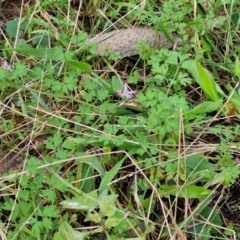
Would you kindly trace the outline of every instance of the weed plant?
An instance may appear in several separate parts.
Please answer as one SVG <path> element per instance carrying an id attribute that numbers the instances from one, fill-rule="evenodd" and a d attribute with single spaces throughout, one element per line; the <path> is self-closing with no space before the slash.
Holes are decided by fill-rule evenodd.
<path id="1" fill-rule="evenodd" d="M 61 0 L 57 1 L 37 0 L 28 5 L 18 6 L 22 10 L 20 16 L 4 21 L 1 27 L 0 114 L 1 203 L 0 208 L 1 220 L 0 239 L 52 239 L 56 240 L 79 239 L 237 239 L 239 232 L 234 221 L 227 221 L 235 214 L 233 209 L 226 216 L 221 211 L 229 203 L 229 198 L 238 192 L 231 192 L 231 186 L 236 186 L 240 172 L 236 162 L 239 154 L 239 129 L 240 95 L 238 82 L 240 77 L 239 40 L 240 11 L 238 1 L 211 1 L 205 2 L 172 0 L 164 1 L 73 1 Z M 101 32 L 132 27 L 147 27 L 163 31 L 167 34 L 178 33 L 178 41 L 174 49 L 143 49 L 139 45 L 139 55 L 129 58 L 122 58 L 118 53 L 105 57 L 97 56 L 96 46 L 86 40 Z"/>

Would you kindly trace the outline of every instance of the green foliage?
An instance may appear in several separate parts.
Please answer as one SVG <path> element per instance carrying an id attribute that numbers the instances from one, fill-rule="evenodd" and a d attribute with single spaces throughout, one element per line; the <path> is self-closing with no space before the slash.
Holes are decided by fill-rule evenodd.
<path id="1" fill-rule="evenodd" d="M 59 228 L 58 232 L 55 233 L 53 239 L 54 240 L 62 240 L 71 239 L 75 240 L 79 239 L 83 240 L 87 238 L 89 235 L 89 233 L 87 232 L 80 232 L 73 229 L 67 222 L 63 222 Z"/>
<path id="2" fill-rule="evenodd" d="M 199 237 L 199 239 L 211 239 L 214 235 L 218 233 L 219 230 L 216 228 L 219 226 L 221 227 L 223 223 L 221 218 L 218 212 L 214 210 L 210 207 L 208 207 L 203 210 L 198 219 L 199 223 L 194 226 L 194 227 L 190 229 L 190 232 L 193 238 Z M 207 221 L 208 221 L 212 223 L 212 225 L 207 226 L 203 223 Z M 200 238 L 199 236 L 200 234 Z"/>
<path id="3" fill-rule="evenodd" d="M 181 185 L 177 185 L 179 186 L 174 186 L 162 187 L 160 190 L 160 194 L 164 196 L 168 196 L 169 194 L 175 196 L 182 198 L 195 198 L 199 199 L 207 197 L 207 196 L 212 192 L 206 188 L 196 186 L 192 185 L 183 186 Z"/>
<path id="4" fill-rule="evenodd" d="M 23 34 L 24 30 L 25 31 L 28 24 L 29 23 L 25 20 L 22 21 L 20 18 L 15 18 L 12 20 L 7 22 L 6 31 L 9 37 L 12 38 L 20 38 Z"/>
<path id="5" fill-rule="evenodd" d="M 152 54 L 150 58 L 149 63 L 151 65 L 152 71 L 154 75 L 150 82 L 153 82 L 157 84 L 155 85 L 160 85 L 166 81 L 171 89 L 171 86 L 175 91 L 179 91 L 181 87 L 191 83 L 192 81 L 187 74 L 186 74 L 181 71 L 180 72 L 180 67 L 188 58 L 188 56 L 177 52 L 172 52 L 166 49 L 162 49 L 158 51 L 156 51 Z"/>
<path id="6" fill-rule="evenodd" d="M 199 84 L 206 95 L 210 100 L 215 101 L 219 100 L 220 98 L 220 93 L 218 92 L 220 88 L 209 72 L 204 68 L 203 68 L 199 62 L 189 60 L 191 61 L 188 61 L 184 62 L 184 67 L 192 74 L 195 79 Z"/>
<path id="7" fill-rule="evenodd" d="M 234 1 L 226 5 L 219 1 L 199 5 L 193 12 L 193 5 L 187 2 L 168 0 L 162 4 L 151 0 L 144 4 L 140 1 L 81 1 L 80 5 L 75 1 L 44 1 L 37 2 L 24 18 L 9 20 L 2 26 L 4 35 L 1 39 L 0 96 L 1 100 L 0 159 L 3 167 L 17 165 L 13 175 L 5 171 L 1 178 L 2 202 L 0 209 L 2 227 L 6 233 L 6 239 L 52 239 L 56 240 L 75 239 L 168 239 L 179 234 L 186 234 L 186 238 L 210 239 L 215 238 L 233 238 L 234 225 L 225 226 L 220 216 L 220 207 L 215 204 L 224 189 L 231 191 L 231 186 L 235 184 L 240 174 L 238 166 L 234 163 L 239 150 L 239 116 L 235 114 L 240 112 L 239 70 L 238 43 L 239 12 Z M 98 57 L 95 44 L 90 44 L 86 40 L 103 30 L 108 32 L 113 26 L 118 29 L 134 26 L 149 27 L 162 30 L 169 39 L 172 33 L 178 34 L 174 49 L 147 49 L 143 43 L 138 45 L 140 56 L 121 59 L 117 53 L 106 58 Z M 82 8 L 78 11 L 70 2 Z"/>
<path id="8" fill-rule="evenodd" d="M 233 165 L 232 165 L 221 167 L 224 183 L 224 184 L 229 185 L 234 183 L 239 176 L 240 174 L 240 170 L 235 164 Z"/>

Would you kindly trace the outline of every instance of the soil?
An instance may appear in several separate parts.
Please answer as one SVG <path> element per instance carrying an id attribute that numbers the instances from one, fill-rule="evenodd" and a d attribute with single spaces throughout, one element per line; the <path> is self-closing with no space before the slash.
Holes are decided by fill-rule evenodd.
<path id="1" fill-rule="evenodd" d="M 228 189 L 228 193 L 225 198 L 224 201 L 221 202 L 221 204 L 220 208 L 223 219 L 226 225 L 233 224 L 235 229 L 236 233 L 239 233 L 240 231 L 240 186 L 240 178 L 239 180 L 235 182 L 235 184 Z"/>
<path id="2" fill-rule="evenodd" d="M 7 22 L 7 21 L 19 16 L 21 11 L 22 0 L 3 0 L 1 1 L 0 2 L 0 22 L 3 23 Z M 29 0 L 24 0 L 24 4 L 23 9 L 25 11 L 27 5 L 31 3 L 29 2 L 33 2 Z"/>
<path id="3" fill-rule="evenodd" d="M 240 209 L 239 205 L 240 199 L 240 179 L 234 185 L 227 189 L 227 192 L 223 200 L 218 206 L 224 222 L 226 226 L 233 223 L 236 233 L 240 231 Z M 0 25 L 4 24 L 8 21 L 20 15 L 22 0 L 2 0 L 0 3 Z M 0 173 L 2 174 L 11 171 L 21 171 L 21 166 L 24 158 L 16 153 L 3 153 L 0 148 L 1 155 L 0 153 Z M 122 79 L 126 78 L 130 71 L 127 67 L 131 68 L 134 64 L 131 58 L 125 58 L 120 62 L 118 63 L 119 73 L 122 73 Z M 31 0 L 24 0 L 23 10 L 26 10 L 26 6 L 32 2 Z M 141 66 L 139 70 L 141 72 Z"/>

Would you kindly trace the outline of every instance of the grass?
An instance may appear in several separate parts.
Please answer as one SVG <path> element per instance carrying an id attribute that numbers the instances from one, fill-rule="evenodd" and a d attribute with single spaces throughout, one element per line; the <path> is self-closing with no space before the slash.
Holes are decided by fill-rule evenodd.
<path id="1" fill-rule="evenodd" d="M 0 109 L 1 126 L 0 130 L 1 188 L 1 239 L 151 239 L 236 239 L 240 236 L 237 222 L 238 208 L 238 180 L 240 172 L 237 163 L 239 152 L 239 68 L 239 5 L 236 0 L 226 3 L 218 1 L 201 4 L 178 1 L 166 1 L 162 4 L 156 1 L 63 1 L 50 1 L 44 0 L 20 7 L 20 17 L 7 20 L 1 28 Z M 139 55 L 123 59 L 118 53 L 105 57 L 98 57 L 95 44 L 89 46 L 87 39 L 101 32 L 132 27 L 146 27 L 178 34 L 178 44 L 175 50 L 161 49 L 139 49 Z"/>

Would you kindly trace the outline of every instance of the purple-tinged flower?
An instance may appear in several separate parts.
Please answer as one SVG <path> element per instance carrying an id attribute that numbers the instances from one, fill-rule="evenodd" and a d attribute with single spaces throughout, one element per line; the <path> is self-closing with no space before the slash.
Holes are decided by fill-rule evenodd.
<path id="1" fill-rule="evenodd" d="M 126 81 L 124 83 L 124 88 L 122 92 L 118 92 L 117 91 L 116 96 L 123 98 L 129 99 L 133 99 L 138 91 L 128 90 L 128 85 Z"/>

